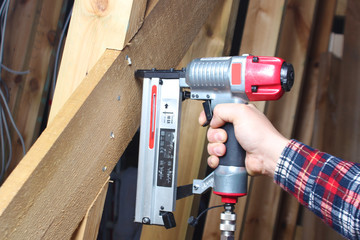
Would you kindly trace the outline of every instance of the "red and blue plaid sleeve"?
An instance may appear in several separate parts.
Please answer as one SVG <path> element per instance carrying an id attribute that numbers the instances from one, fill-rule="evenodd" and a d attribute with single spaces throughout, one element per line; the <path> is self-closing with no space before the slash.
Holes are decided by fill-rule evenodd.
<path id="1" fill-rule="evenodd" d="M 284 150 L 279 160 L 275 171 L 274 180 L 278 184 L 285 190 L 297 198 L 299 202 L 311 210 L 326 223 L 342 235 L 350 239 L 360 239 L 360 164 L 345 161 L 320 151 L 314 149 L 295 140 L 291 140 Z"/>

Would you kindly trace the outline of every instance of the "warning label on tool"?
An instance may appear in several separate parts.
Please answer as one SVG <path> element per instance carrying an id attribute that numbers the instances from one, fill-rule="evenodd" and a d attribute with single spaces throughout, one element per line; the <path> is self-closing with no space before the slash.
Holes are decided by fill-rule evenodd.
<path id="1" fill-rule="evenodd" d="M 159 150 L 158 167 L 157 182 L 157 186 L 168 187 L 172 187 L 173 175 L 174 156 L 175 146 L 175 130 L 173 129 L 160 129 Z"/>

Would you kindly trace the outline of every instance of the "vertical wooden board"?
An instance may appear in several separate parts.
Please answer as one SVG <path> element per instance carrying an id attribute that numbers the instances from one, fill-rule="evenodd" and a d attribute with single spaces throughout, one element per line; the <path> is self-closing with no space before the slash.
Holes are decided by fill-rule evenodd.
<path id="1" fill-rule="evenodd" d="M 277 1 L 275 2 L 263 0 L 251 0 L 249 3 L 243 36 L 239 54 L 243 54 L 247 53 L 259 55 L 266 55 L 275 56 L 276 48 L 280 30 L 285 1 Z M 223 210 L 219 208 L 208 211 L 205 227 L 203 239 L 220 239 L 220 234 L 219 228 L 220 220 L 220 214 Z M 241 197 L 235 209 L 237 216 L 237 235 L 241 234 L 243 222 L 243 218 L 247 197 Z M 212 193 L 209 206 L 213 206 L 221 204 L 221 199 Z M 266 103 L 262 102 L 257 104 L 258 108 L 263 109 Z M 268 39 L 265 42 L 264 39 Z"/>
<path id="2" fill-rule="evenodd" d="M 278 1 L 254 0 L 249 2 L 249 5 L 246 18 L 245 27 L 241 43 L 240 54 L 244 54 L 246 53 L 256 55 L 270 56 L 274 56 L 275 54 L 276 47 L 278 43 L 278 38 L 281 25 L 281 21 L 283 16 L 284 8 L 285 1 Z"/>
<path id="3" fill-rule="evenodd" d="M 360 146 L 360 125 L 359 127 L 360 117 L 360 97 L 359 93 L 360 89 L 360 70 L 359 66 L 360 62 L 360 17 L 359 13 L 360 9 L 360 2 L 355 0 L 348 0 L 345 25 L 343 59 L 341 71 L 341 84 L 338 89 L 339 93 L 338 106 L 336 110 L 337 126 L 332 147 L 335 155 L 347 160 L 359 162 Z"/>
<path id="4" fill-rule="evenodd" d="M 94 65 L 103 53 L 106 48 L 121 50 L 126 43 L 125 40 L 130 40 L 140 27 L 143 21 L 146 5 L 146 0 L 137 1 L 129 0 L 120 1 L 114 0 L 105 1 L 87 0 L 75 0 L 73 10 L 61 63 L 58 75 L 56 88 L 49 118 L 50 123 L 61 107 Z"/>
<path id="5" fill-rule="evenodd" d="M 39 1 L 36 0 L 28 1 L 13 0 L 15 1 L 10 1 L 10 3 L 7 21 L 7 26 L 5 34 L 3 64 L 12 69 L 17 70 L 28 70 L 28 66 L 30 57 L 30 53 L 26 50 L 31 47 L 34 37 L 33 26 L 36 26 L 36 23 L 39 16 Z M 21 95 L 25 80 L 25 76 L 18 75 L 14 75 L 3 70 L 2 73 L 2 77 L 9 88 L 11 93 L 9 106 L 12 112 L 14 112 L 16 103 L 17 95 Z M 27 16 L 26 20 L 23 16 Z M 17 31 L 13 31 L 13 29 L 17 29 Z M 16 113 L 12 114 L 16 117 Z"/>
<path id="6" fill-rule="evenodd" d="M 232 2 L 231 10 L 229 13 L 229 18 L 226 36 L 224 45 L 223 56 L 227 56 L 230 54 L 233 42 L 234 37 L 237 33 L 235 29 L 237 20 L 240 2 L 242 0 L 236 0 Z"/>
<path id="7" fill-rule="evenodd" d="M 334 14 L 337 0 L 319 0 L 316 17 L 316 23 L 314 29 L 314 34 L 309 55 L 309 61 L 307 65 L 301 98 L 298 108 L 297 123 L 294 132 L 294 137 L 303 142 L 310 145 L 312 137 L 314 124 L 316 100 L 319 76 L 320 56 L 322 53 L 327 52 Z"/>
<path id="8" fill-rule="evenodd" d="M 201 127 L 198 122 L 198 117 L 203 108 L 201 102 L 188 100 L 183 103 L 182 113 L 179 154 L 178 175 L 178 186 L 192 183 L 192 180 L 198 178 L 201 165 L 207 163 L 201 162 L 206 136 L 206 128 Z M 232 9 L 233 0 L 225 0 L 218 3 L 197 36 L 177 68 L 185 67 L 193 58 L 221 56 L 223 52 L 229 19 L 230 13 Z M 177 226 L 175 228 L 167 230 L 163 227 L 143 226 L 141 238 L 144 239 L 185 239 L 185 237 L 191 235 L 192 227 L 190 230 L 187 221 L 190 216 L 193 203 L 193 196 L 176 201 L 176 210 L 174 213 Z"/>
<path id="9" fill-rule="evenodd" d="M 331 143 L 333 140 L 332 136 L 336 127 L 335 114 L 337 106 L 336 102 L 337 102 L 339 94 L 338 89 L 341 84 L 339 80 L 340 78 L 341 60 L 330 53 L 323 53 L 320 58 L 319 75 L 316 99 L 316 106 L 315 119 L 312 144 L 323 151 L 332 152 Z M 308 240 L 343 239 L 341 236 L 328 226 L 319 218 L 307 209 L 303 209 L 303 216 L 302 221 L 304 233 L 304 239 Z"/>
<path id="10" fill-rule="evenodd" d="M 337 3 L 335 15 L 340 16 L 345 16 L 346 13 L 347 3 L 348 0 L 337 0 Z"/>
<path id="11" fill-rule="evenodd" d="M 340 107 L 337 103 L 339 100 L 339 93 L 338 89 L 342 83 L 338 80 L 341 78 L 341 67 L 342 63 L 341 59 L 335 57 L 332 53 L 326 52 L 321 55 L 320 61 L 319 78 L 317 90 L 316 105 L 316 114 L 312 141 L 312 145 L 321 150 L 332 153 L 332 144 L 333 140 L 332 136 L 334 133 L 334 129 L 336 129 L 337 122 L 337 118 L 333 116 L 335 116 L 338 107 Z"/>
<path id="12" fill-rule="evenodd" d="M 18 128 L 24 138 L 26 149 L 30 148 L 34 141 L 34 136 L 40 133 L 35 132 L 39 113 L 41 116 L 40 109 L 41 100 L 48 73 L 50 59 L 55 46 L 55 41 L 60 13 L 63 6 L 63 1 L 57 1 L 45 0 L 43 1 L 31 1 L 23 3 L 25 6 L 16 1 L 14 8 L 10 12 L 16 16 L 19 12 L 23 13 L 23 8 L 28 5 L 35 4 L 36 8 L 30 8 L 27 13 L 33 21 L 28 22 L 25 17 L 19 17 L 21 20 L 9 18 L 10 28 L 12 27 L 13 22 L 19 23 L 19 27 L 23 26 L 28 26 L 28 30 L 32 30 L 27 40 L 28 31 L 24 31 L 24 38 L 17 35 L 18 31 L 8 32 L 8 41 L 12 41 L 14 36 L 20 39 L 26 39 L 27 45 L 14 40 L 17 46 L 11 46 L 14 55 L 5 55 L 14 61 L 19 61 L 22 65 L 21 69 L 25 68 L 31 71 L 26 76 L 15 76 L 14 79 L 5 74 L 5 80 L 10 89 L 10 105 Z M 8 172 L 10 173 L 23 156 L 22 146 L 16 133 L 14 131 L 12 140 L 13 152 L 13 158 Z M 10 67 L 18 68 L 18 64 L 12 65 L 10 62 Z M 19 51 L 22 51 L 23 56 L 15 54 Z"/>

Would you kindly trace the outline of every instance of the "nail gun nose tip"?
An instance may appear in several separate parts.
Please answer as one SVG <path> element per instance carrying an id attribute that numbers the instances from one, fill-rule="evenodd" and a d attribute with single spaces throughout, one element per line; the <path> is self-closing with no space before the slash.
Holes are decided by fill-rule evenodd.
<path id="1" fill-rule="evenodd" d="M 290 91 L 294 83 L 295 74 L 294 71 L 293 65 L 285 62 L 282 65 L 280 75 L 282 89 L 287 92 Z"/>

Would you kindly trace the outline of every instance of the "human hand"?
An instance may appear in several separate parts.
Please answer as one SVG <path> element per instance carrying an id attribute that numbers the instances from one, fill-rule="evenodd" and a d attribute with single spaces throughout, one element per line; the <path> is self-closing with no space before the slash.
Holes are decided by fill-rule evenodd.
<path id="1" fill-rule="evenodd" d="M 218 166 L 219 162 L 219 158 L 225 154 L 226 150 L 224 143 L 227 139 L 227 134 L 221 127 L 227 122 L 233 123 L 235 131 L 235 135 L 237 140 L 246 152 L 245 166 L 250 175 L 267 175 L 273 177 L 277 162 L 282 152 L 289 140 L 282 136 L 273 126 L 263 113 L 262 113 L 252 104 L 220 104 L 215 107 L 212 120 L 207 135 L 209 141 L 208 148 L 209 155 L 208 162 L 209 166 L 214 168 Z M 206 119 L 204 111 L 199 116 L 199 122 L 201 125 L 205 123 Z"/>

